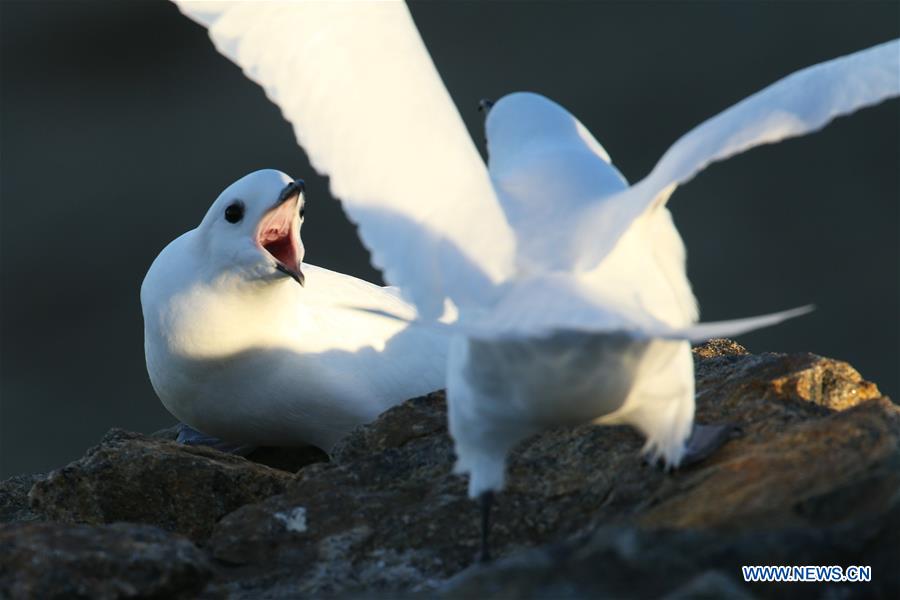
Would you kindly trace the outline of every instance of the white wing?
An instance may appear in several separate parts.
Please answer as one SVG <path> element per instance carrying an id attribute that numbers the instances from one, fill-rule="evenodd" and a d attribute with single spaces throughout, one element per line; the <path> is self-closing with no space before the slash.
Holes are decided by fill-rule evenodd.
<path id="1" fill-rule="evenodd" d="M 490 303 L 495 285 L 509 276 L 513 268 L 514 238 L 494 196 L 485 167 L 424 46 L 405 4 L 398 2 L 175 2 L 184 13 L 206 26 L 218 50 L 241 67 L 249 78 L 260 84 L 293 125 L 298 140 L 316 169 L 330 176 L 332 193 L 342 200 L 349 217 L 358 224 L 361 238 L 388 282 L 403 289 L 424 317 L 436 318 L 443 312 L 445 296 L 461 307 Z"/>
<path id="2" fill-rule="evenodd" d="M 489 340 L 516 339 L 532 339 L 564 333 L 600 335 L 623 335 L 635 339 L 649 340 L 658 339 L 681 340 L 696 342 L 717 338 L 734 337 L 755 330 L 773 326 L 783 322 L 812 312 L 815 307 L 805 306 L 769 314 L 730 320 L 699 323 L 680 328 L 673 328 L 659 322 L 651 324 L 630 322 L 618 314 L 594 315 L 600 319 L 592 321 L 572 319 L 568 326 L 532 327 L 524 331 L 520 324 L 484 319 L 467 322 L 446 322 L 414 320 L 397 312 L 347 305 L 350 309 L 372 314 L 452 335 L 460 333 L 472 338 Z"/>
<path id="3" fill-rule="evenodd" d="M 811 312 L 813 307 L 807 306 L 769 314 L 725 321 L 697 323 L 684 326 L 668 324 L 644 310 L 618 301 L 614 292 L 597 289 L 583 281 L 564 273 L 551 273 L 530 278 L 518 279 L 508 285 L 493 310 L 448 323 L 419 320 L 389 309 L 385 310 L 353 304 L 347 307 L 452 334 L 460 333 L 472 338 L 487 340 L 518 339 L 536 339 L 561 333 L 623 335 L 636 339 L 663 339 L 701 341 L 716 337 L 736 336 L 753 330 L 771 326 Z"/>
<path id="4" fill-rule="evenodd" d="M 552 273 L 530 278 L 517 280 L 509 284 L 493 310 L 448 324 L 448 331 L 460 331 L 473 338 L 494 339 L 538 338 L 562 332 L 575 332 L 589 334 L 625 334 L 638 339 L 667 339 L 696 341 L 738 335 L 759 328 L 768 327 L 811 311 L 813 307 L 804 307 L 767 315 L 717 322 L 683 324 L 684 320 L 665 321 L 643 307 L 620 297 L 613 286 L 599 288 L 590 283 L 563 273 Z"/>
<path id="5" fill-rule="evenodd" d="M 757 146 L 816 131 L 834 119 L 900 94 L 900 39 L 801 70 L 749 97 L 697 127 L 682 137 L 667 151 L 648 176 L 627 190 L 598 202 L 582 216 L 572 252 L 579 257 L 578 268 L 589 269 L 598 264 L 613 247 L 634 219 L 646 211 L 663 205 L 678 185 L 686 182 L 712 162 L 719 161 Z"/>

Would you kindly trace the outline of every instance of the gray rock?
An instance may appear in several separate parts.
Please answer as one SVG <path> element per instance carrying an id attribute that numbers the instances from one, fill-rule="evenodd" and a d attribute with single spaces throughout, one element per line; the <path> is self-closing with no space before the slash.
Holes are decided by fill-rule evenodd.
<path id="1" fill-rule="evenodd" d="M 802 531 L 795 545 L 814 544 L 823 528 L 884 514 L 898 493 L 900 410 L 846 364 L 810 355 L 749 355 L 735 345 L 720 343 L 697 352 L 699 421 L 737 423 L 742 433 L 708 460 L 672 475 L 646 465 L 639 455 L 642 439 L 630 429 L 587 426 L 552 430 L 525 442 L 511 457 L 508 486 L 498 497 L 492 541 L 497 556 L 511 556 L 525 548 L 585 535 L 611 523 L 623 527 L 612 541 L 591 537 L 621 550 L 634 540 L 636 565 L 645 546 L 657 548 L 678 566 L 683 544 L 718 547 L 741 535 L 738 547 L 752 549 L 762 543 L 750 534 L 765 528 Z M 445 408 L 441 393 L 397 406 L 349 437 L 335 452 L 335 463 L 305 468 L 284 493 L 234 511 L 218 524 L 207 546 L 216 558 L 251 570 L 273 567 L 291 575 L 281 582 L 308 594 L 390 592 L 430 589 L 472 565 L 478 544 L 478 512 L 465 496 L 464 482 L 451 474 L 452 446 L 443 425 Z M 538 588 L 543 597 L 627 594 L 630 579 L 584 566 L 584 576 L 594 583 L 568 588 L 568 575 L 557 577 L 551 587 L 537 588 L 528 576 L 568 571 L 558 561 L 549 563 L 531 557 L 514 576 L 502 573 L 480 588 L 464 588 L 464 595 L 491 595 L 502 590 L 510 598 Z M 646 568 L 638 575 L 658 582 L 657 587 L 643 587 L 648 595 L 700 593 L 704 590 L 744 589 L 734 562 L 698 560 L 655 576 Z M 729 571 L 725 578 L 703 575 L 718 564 Z M 684 539 L 652 532 L 674 528 L 687 532 Z M 734 532 L 693 537 L 697 531 Z M 791 555 L 771 553 L 787 563 Z"/>
<path id="2" fill-rule="evenodd" d="M 196 541 L 203 541 L 220 518 L 239 507 L 265 498 L 284 490 L 293 475 L 251 462 L 242 457 L 222 453 L 208 448 L 183 446 L 174 442 L 119 430 L 113 430 L 82 458 L 61 469 L 51 472 L 45 480 L 36 483 L 30 493 L 31 509 L 50 520 L 74 523 L 102 524 L 123 521 L 152 524 L 169 531 L 181 533 Z"/>
<path id="3" fill-rule="evenodd" d="M 46 478 L 46 474 L 35 474 L 33 475 L 19 475 L 0 482 L 0 523 L 32 522 L 44 520 L 42 515 L 32 510 L 29 503 L 28 494 L 34 484 Z"/>
<path id="4" fill-rule="evenodd" d="M 895 571 L 900 557 L 900 546 L 897 542 L 900 523 L 900 499 L 898 495 L 883 514 L 853 523 L 823 528 L 776 528 L 734 533 L 706 529 L 650 530 L 630 526 L 602 528 L 588 535 L 530 551 L 484 568 L 471 568 L 447 583 L 441 595 L 452 598 L 717 598 L 896 598 L 900 592 L 900 579 Z M 872 583 L 744 583 L 741 565 L 871 565 L 873 574 Z"/>
<path id="5" fill-rule="evenodd" d="M 43 523 L 0 525 L 0 596 L 15 599 L 89 598 L 96 599 L 137 598 L 194 598 L 204 587 L 212 575 L 212 567 L 207 557 L 187 539 L 169 534 L 157 528 L 144 525 L 120 524 L 104 526 L 70 525 Z"/>
<path id="6" fill-rule="evenodd" d="M 371 423 L 360 427 L 338 443 L 332 452 L 336 463 L 348 463 L 390 449 L 400 448 L 412 441 L 430 436 L 447 433 L 446 405 L 445 394 L 441 391 L 423 397 L 410 400 L 398 406 L 390 408 Z"/>
<path id="7" fill-rule="evenodd" d="M 415 399 L 388 410 L 374 422 L 355 431 L 334 450 L 332 462 L 299 462 L 296 476 L 205 448 L 186 448 L 166 440 L 115 431 L 85 457 L 34 485 L 31 507 L 48 519 L 102 523 L 119 520 L 152 523 L 203 543 L 203 551 L 218 565 L 201 595 L 210 598 L 288 598 L 298 596 L 445 595 L 451 597 L 667 597 L 900 597 L 900 409 L 845 363 L 808 354 L 752 354 L 729 340 L 716 340 L 695 350 L 698 423 L 734 423 L 739 432 L 708 459 L 671 473 L 647 465 L 639 454 L 643 439 L 629 428 L 586 425 L 548 431 L 523 442 L 510 457 L 508 482 L 493 513 L 492 547 L 498 562 L 485 566 L 473 563 L 479 546 L 479 510 L 466 496 L 466 482 L 451 473 L 454 456 L 446 428 L 446 406 L 442 392 Z M 874 576 L 871 584 L 747 584 L 740 575 L 742 564 L 872 565 Z M 22 480 L 3 489 L 15 489 L 8 513 L 22 514 Z"/>

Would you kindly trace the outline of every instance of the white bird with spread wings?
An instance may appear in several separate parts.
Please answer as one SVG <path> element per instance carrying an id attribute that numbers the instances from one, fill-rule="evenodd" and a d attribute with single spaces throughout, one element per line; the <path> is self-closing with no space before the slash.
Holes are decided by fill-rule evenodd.
<path id="1" fill-rule="evenodd" d="M 736 334 L 780 322 L 807 309 L 729 322 L 698 324 L 698 310 L 686 276 L 684 247 L 665 204 L 675 189 L 710 164 L 762 144 L 816 131 L 835 118 L 900 94 L 900 45 L 894 41 L 800 71 L 748 98 L 689 132 L 669 149 L 648 176 L 630 187 L 588 130 L 567 111 L 543 97 L 527 93 L 510 94 L 491 107 L 485 124 L 490 168 L 484 166 L 404 4 L 352 2 L 178 3 L 183 12 L 207 27 L 217 49 L 240 66 L 282 110 L 317 170 L 330 176 L 332 193 L 339 198 L 384 277 L 414 303 L 421 318 L 453 335 L 447 369 L 450 429 L 458 456 L 457 471 L 469 474 L 469 495 L 484 498 L 487 512 L 492 491 L 502 488 L 506 455 L 518 441 L 548 426 L 589 421 L 632 424 L 647 437 L 646 452 L 672 466 L 682 461 L 694 414 L 694 383 L 689 341 Z M 435 324 L 448 299 L 458 308 L 459 319 L 453 324 Z"/>

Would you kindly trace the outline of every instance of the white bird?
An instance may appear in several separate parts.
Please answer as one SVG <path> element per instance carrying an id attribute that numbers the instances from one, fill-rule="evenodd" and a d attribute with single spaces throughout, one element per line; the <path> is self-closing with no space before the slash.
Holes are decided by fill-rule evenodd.
<path id="1" fill-rule="evenodd" d="M 484 531 L 493 491 L 503 488 L 506 454 L 522 438 L 549 426 L 590 421 L 632 424 L 647 437 L 646 451 L 674 466 L 682 459 L 693 418 L 693 369 L 687 341 L 736 334 L 801 314 L 805 309 L 738 321 L 697 325 L 698 310 L 685 273 L 685 249 L 664 205 L 675 188 L 710 164 L 759 145 L 817 130 L 836 117 L 900 94 L 900 45 L 896 41 L 800 71 L 740 103 L 685 135 L 665 154 L 648 177 L 629 187 L 587 129 L 558 105 L 533 94 L 509 95 L 490 110 L 486 127 L 491 172 L 485 169 L 403 3 L 195 3 L 178 1 L 181 10 L 205 26 L 217 48 L 244 69 L 281 108 L 316 169 L 331 176 L 332 191 L 355 222 L 375 264 L 415 304 L 422 319 L 436 319 L 447 298 L 459 309 L 458 321 L 438 327 L 453 336 L 447 372 L 450 429 L 458 458 L 456 471 L 469 474 L 469 495 L 483 499 Z"/>
<path id="2" fill-rule="evenodd" d="M 299 235 L 305 212 L 304 184 L 272 169 L 249 174 L 224 190 L 214 202 L 198 227 L 173 240 L 152 263 L 141 288 L 147 368 L 154 388 L 168 411 L 199 432 L 231 444 L 292 446 L 313 444 L 327 451 L 354 427 L 366 423 L 397 402 L 439 389 L 444 385 L 447 348 L 446 337 L 379 316 L 347 308 L 350 303 L 415 317 L 415 310 L 398 296 L 397 291 L 301 262 L 305 252 Z M 209 443 L 208 438 L 183 432 L 182 440 Z"/>

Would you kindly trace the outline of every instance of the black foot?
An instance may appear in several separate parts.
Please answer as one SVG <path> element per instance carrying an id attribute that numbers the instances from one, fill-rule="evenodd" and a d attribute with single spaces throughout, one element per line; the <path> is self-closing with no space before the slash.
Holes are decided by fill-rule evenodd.
<path id="1" fill-rule="evenodd" d="M 223 452 L 244 456 L 252 452 L 257 447 L 226 442 L 217 438 L 204 434 L 194 429 L 183 423 L 179 423 L 176 441 L 182 444 L 207 446 Z"/>
<path id="2" fill-rule="evenodd" d="M 479 496 L 479 500 L 481 512 L 481 525 L 482 529 L 481 550 L 479 560 L 482 564 L 491 562 L 492 558 L 490 554 L 489 545 L 490 513 L 494 499 L 494 491 L 486 491 Z"/>
<path id="3" fill-rule="evenodd" d="M 731 424 L 717 425 L 704 425 L 695 423 L 691 434 L 687 442 L 683 458 L 679 466 L 684 467 L 699 463 L 710 456 L 723 445 L 740 429 L 736 426 Z"/>

